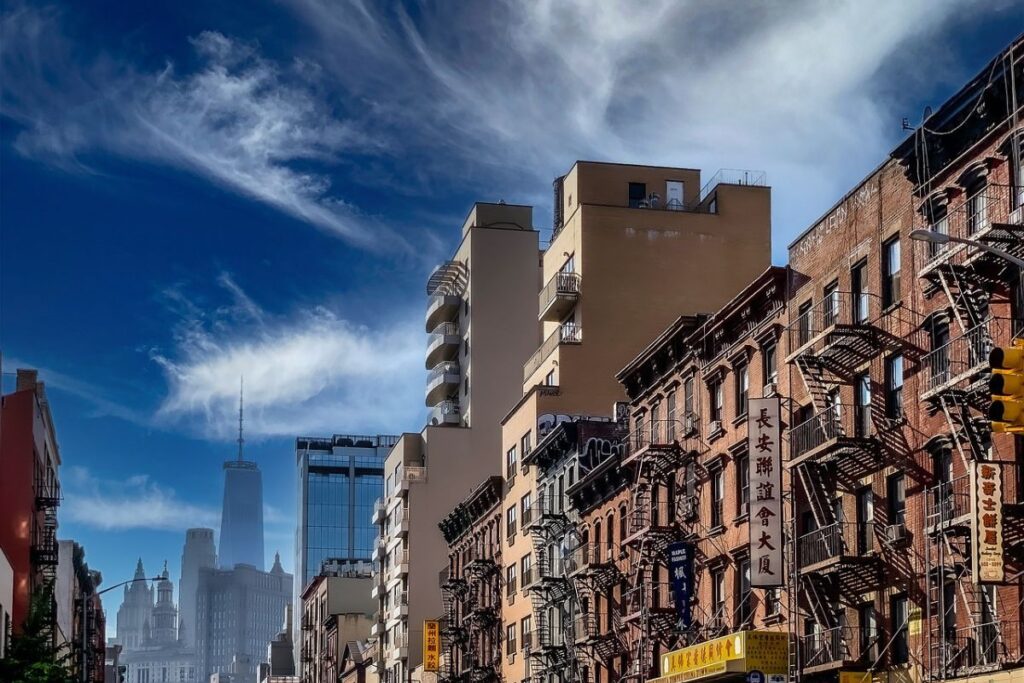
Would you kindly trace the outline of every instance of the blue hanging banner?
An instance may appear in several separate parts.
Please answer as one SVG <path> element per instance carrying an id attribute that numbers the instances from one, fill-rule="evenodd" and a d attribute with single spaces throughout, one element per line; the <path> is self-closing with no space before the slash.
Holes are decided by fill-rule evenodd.
<path id="1" fill-rule="evenodd" d="M 674 595 L 676 611 L 681 629 L 685 630 L 690 628 L 692 623 L 691 603 L 694 583 L 694 561 L 695 547 L 693 543 L 685 542 L 674 542 L 667 547 L 668 565 L 671 581 L 671 587 Z"/>

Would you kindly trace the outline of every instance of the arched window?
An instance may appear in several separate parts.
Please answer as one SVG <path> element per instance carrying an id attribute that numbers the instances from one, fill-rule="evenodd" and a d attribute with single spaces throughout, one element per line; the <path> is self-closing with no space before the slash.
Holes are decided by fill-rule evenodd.
<path id="1" fill-rule="evenodd" d="M 594 553 L 593 557 L 595 562 L 600 562 L 602 557 L 601 538 L 601 523 L 599 520 L 594 523 L 593 539 L 594 549 Z"/>

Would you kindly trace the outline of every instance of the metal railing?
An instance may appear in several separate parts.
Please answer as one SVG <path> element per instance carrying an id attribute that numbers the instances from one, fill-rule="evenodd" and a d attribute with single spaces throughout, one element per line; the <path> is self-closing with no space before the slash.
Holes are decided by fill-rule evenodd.
<path id="1" fill-rule="evenodd" d="M 798 561 L 801 568 L 846 556 L 865 554 L 874 550 L 876 545 L 874 523 L 836 522 L 804 534 L 797 539 L 797 547 Z"/>
<path id="2" fill-rule="evenodd" d="M 428 354 L 436 347 L 449 342 L 448 337 L 461 337 L 461 332 L 457 323 L 451 322 L 442 322 L 433 329 L 428 336 L 427 344 Z"/>
<path id="3" fill-rule="evenodd" d="M 460 413 L 459 401 L 452 399 L 445 399 L 432 408 L 431 412 L 432 420 L 439 424 L 446 422 L 446 418 L 452 416 L 458 417 Z"/>
<path id="4" fill-rule="evenodd" d="M 969 194 L 961 201 L 948 207 L 944 216 L 937 218 L 923 227 L 938 233 L 964 239 L 978 239 L 991 230 L 996 223 L 1021 225 L 1024 213 L 1019 207 L 1013 208 L 1013 187 L 993 184 L 985 186 L 981 191 Z M 955 243 L 936 244 L 929 242 L 918 242 L 916 248 L 920 271 L 928 271 L 941 262 L 946 261 L 957 264 L 963 264 L 978 252 L 968 245 Z"/>
<path id="5" fill-rule="evenodd" d="M 880 296 L 867 292 L 855 292 L 835 290 L 827 294 L 808 309 L 796 316 L 787 328 L 787 339 L 791 353 L 801 349 L 826 331 L 838 325 L 867 325 L 872 324 L 879 319 L 882 309 L 882 300 Z"/>
<path id="6" fill-rule="evenodd" d="M 767 186 L 767 176 L 764 171 L 735 169 L 720 169 L 705 183 L 700 192 L 700 201 L 703 202 L 719 185 L 762 186 Z"/>
<path id="7" fill-rule="evenodd" d="M 460 369 L 458 362 L 452 361 L 446 361 L 438 364 L 433 367 L 428 374 L 428 386 L 440 378 L 446 375 L 459 375 Z"/>
<path id="8" fill-rule="evenodd" d="M 537 350 L 527 361 L 524 365 L 524 382 L 528 380 L 537 369 L 554 351 L 560 344 L 578 344 L 582 342 L 582 327 L 575 323 L 564 323 L 548 336 Z"/>
<path id="9" fill-rule="evenodd" d="M 653 528 L 669 526 L 674 520 L 673 513 L 673 507 L 668 500 L 649 501 L 638 501 L 628 514 L 630 535 L 640 533 Z"/>
<path id="10" fill-rule="evenodd" d="M 926 519 L 926 526 L 942 525 L 971 514 L 971 484 L 969 475 L 964 475 L 929 488 L 927 494 L 929 498 Z"/>
<path id="11" fill-rule="evenodd" d="M 987 365 L 989 356 L 994 344 L 994 340 L 1009 340 L 1012 335 L 1013 320 L 1001 318 L 990 318 L 922 357 L 921 364 L 924 381 L 924 392 L 934 391 L 949 383 L 984 369 Z"/>
<path id="12" fill-rule="evenodd" d="M 800 636 L 799 641 L 802 655 L 801 662 L 804 667 L 814 667 L 832 664 L 840 665 L 845 662 L 858 662 L 873 663 L 879 634 L 875 628 L 856 629 L 849 626 L 840 626 Z"/>
<path id="13" fill-rule="evenodd" d="M 1001 634 L 1007 624 L 994 621 L 983 623 L 950 631 L 945 634 L 946 656 L 945 667 L 947 671 L 1000 664 L 1005 660 L 1004 655 L 1006 648 Z"/>
<path id="14" fill-rule="evenodd" d="M 625 590 L 622 594 L 622 616 L 629 616 L 641 612 L 643 608 L 666 609 L 672 607 L 672 598 L 671 587 L 668 582 L 651 582 Z"/>
<path id="15" fill-rule="evenodd" d="M 642 449 L 653 445 L 669 447 L 678 444 L 678 440 L 686 435 L 687 419 L 675 419 L 671 420 L 647 420 L 626 436 L 628 453 L 634 453 Z"/>
<path id="16" fill-rule="evenodd" d="M 832 405 L 823 413 L 816 414 L 791 428 L 790 433 L 791 457 L 797 458 L 831 441 L 841 437 L 868 438 L 872 433 L 872 425 L 870 407 L 850 404 L 837 403 Z"/>
<path id="17" fill-rule="evenodd" d="M 609 542 L 603 542 L 599 543 L 584 543 L 574 548 L 570 554 L 570 569 L 576 570 L 613 561 L 616 555 L 616 545 Z"/>
<path id="18" fill-rule="evenodd" d="M 568 296 L 575 297 L 580 294 L 580 289 L 581 279 L 580 274 L 573 272 L 560 272 L 554 274 L 546 284 L 540 293 L 539 298 L 540 311 L 544 311 L 558 296 Z"/>

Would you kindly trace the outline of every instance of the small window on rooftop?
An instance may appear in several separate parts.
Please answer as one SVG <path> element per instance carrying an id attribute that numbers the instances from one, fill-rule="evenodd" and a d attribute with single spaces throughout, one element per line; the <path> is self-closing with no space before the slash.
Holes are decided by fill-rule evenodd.
<path id="1" fill-rule="evenodd" d="M 628 187 L 629 195 L 629 207 L 634 208 L 638 208 L 641 206 L 641 202 L 645 202 L 647 196 L 645 183 L 639 183 L 631 182 Z"/>

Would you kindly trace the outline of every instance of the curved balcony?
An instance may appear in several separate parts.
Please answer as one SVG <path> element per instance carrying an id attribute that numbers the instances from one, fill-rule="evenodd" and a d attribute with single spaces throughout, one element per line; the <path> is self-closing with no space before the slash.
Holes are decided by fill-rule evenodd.
<path id="1" fill-rule="evenodd" d="M 458 401 L 451 399 L 447 399 L 442 401 L 433 407 L 430 413 L 429 423 L 431 426 L 452 425 L 459 426 L 462 418 Z"/>
<path id="2" fill-rule="evenodd" d="M 445 322 L 435 327 L 428 337 L 426 360 L 426 368 L 430 369 L 442 362 L 457 359 L 461 340 L 459 326 L 452 322 Z"/>
<path id="3" fill-rule="evenodd" d="M 425 321 L 425 325 L 426 331 L 430 332 L 437 328 L 441 323 L 448 322 L 453 322 L 456 320 L 462 299 L 457 295 L 441 293 L 437 293 L 430 296 L 428 300 L 428 304 Z"/>
<path id="4" fill-rule="evenodd" d="M 461 380 L 459 364 L 455 362 L 442 362 L 433 368 L 428 375 L 425 398 L 426 405 L 433 408 L 456 391 Z"/>
<path id="5" fill-rule="evenodd" d="M 577 273 L 571 272 L 557 272 L 548 282 L 539 294 L 539 321 L 555 322 L 562 320 L 575 305 L 580 295 L 581 276 Z"/>

